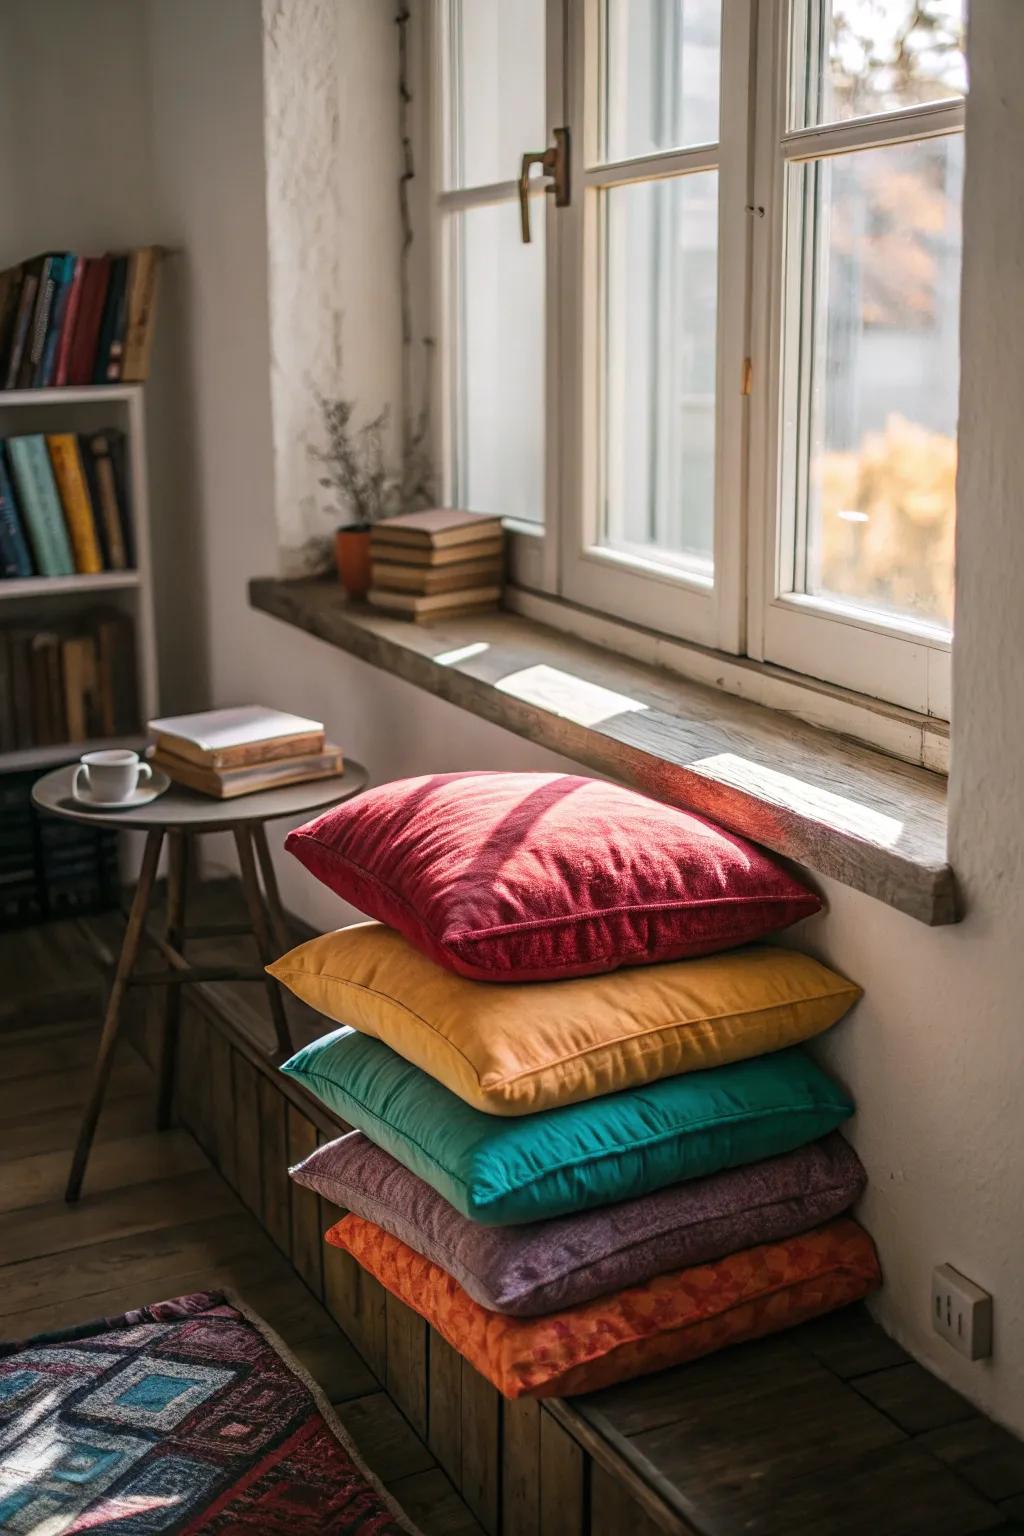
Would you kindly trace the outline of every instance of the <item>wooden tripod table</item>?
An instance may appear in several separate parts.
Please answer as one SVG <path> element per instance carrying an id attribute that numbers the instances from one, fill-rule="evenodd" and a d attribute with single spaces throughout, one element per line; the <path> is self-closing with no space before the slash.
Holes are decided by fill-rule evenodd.
<path id="1" fill-rule="evenodd" d="M 69 1203 L 78 1199 L 112 1064 L 126 989 L 135 986 L 162 986 L 165 990 L 157 1116 L 159 1130 L 170 1124 L 183 984 L 222 981 L 259 981 L 265 986 L 280 1059 L 291 1053 L 291 1045 L 283 1001 L 278 985 L 262 968 L 290 947 L 265 830 L 265 822 L 285 818 L 297 820 L 355 795 L 366 786 L 367 772 L 357 763 L 348 763 L 342 775 L 263 791 L 225 801 L 206 797 L 176 785 L 148 804 L 128 811 L 91 811 L 72 796 L 73 765 L 40 777 L 33 787 L 32 800 L 39 811 L 83 823 L 146 833 L 141 869 L 109 991 L 94 1074 L 72 1162 L 65 1198 Z M 228 831 L 234 836 L 249 921 L 246 925 L 187 926 L 186 897 L 191 840 L 198 835 Z M 252 934 L 261 965 L 191 966 L 183 952 L 187 940 L 237 935 Z M 155 934 L 146 926 L 164 838 L 168 843 L 167 910 L 163 936 Z M 143 938 L 151 940 L 167 964 L 167 970 L 134 970 Z"/>

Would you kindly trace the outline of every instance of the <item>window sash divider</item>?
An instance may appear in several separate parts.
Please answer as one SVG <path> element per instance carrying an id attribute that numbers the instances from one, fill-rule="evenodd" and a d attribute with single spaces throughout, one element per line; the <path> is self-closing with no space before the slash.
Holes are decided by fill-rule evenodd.
<path id="1" fill-rule="evenodd" d="M 890 112 L 824 125 L 785 131 L 780 135 L 780 146 L 785 159 L 791 162 L 800 162 L 861 149 L 882 147 L 907 141 L 947 135 L 964 129 L 965 103 L 959 98 L 951 102 L 933 103 L 917 108 Z"/>
<path id="2" fill-rule="evenodd" d="M 610 162 L 605 162 L 585 167 L 584 178 L 586 185 L 600 188 L 661 179 L 718 168 L 720 156 L 720 144 L 713 143 Z"/>

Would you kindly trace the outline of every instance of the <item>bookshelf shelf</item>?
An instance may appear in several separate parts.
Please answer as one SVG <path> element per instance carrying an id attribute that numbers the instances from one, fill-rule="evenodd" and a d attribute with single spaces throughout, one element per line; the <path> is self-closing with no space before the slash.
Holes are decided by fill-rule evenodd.
<path id="1" fill-rule="evenodd" d="M 134 399 L 141 400 L 143 388 L 142 384 L 115 384 L 111 385 L 96 385 L 0 390 L 0 406 L 46 405 L 65 406 L 70 404 L 103 403 L 124 403 Z"/>
<path id="2" fill-rule="evenodd" d="M 141 753 L 146 741 L 144 733 L 96 738 L 83 741 L 32 747 L 0 754 L 0 773 L 11 773 L 60 766 L 74 761 L 85 753 L 107 749 L 127 748 Z"/>
<path id="3" fill-rule="evenodd" d="M 149 530 L 149 504 L 146 456 L 144 386 L 138 383 L 37 389 L 0 390 L 0 437 L 37 432 L 89 432 L 112 427 L 124 433 L 126 449 L 127 503 L 131 510 L 135 568 L 127 571 L 106 571 L 98 574 L 0 579 L 0 615 L 5 623 L 21 624 L 26 610 L 42 629 L 60 619 L 77 603 L 83 609 L 94 596 L 102 607 L 105 593 L 113 606 L 130 613 L 134 621 L 138 680 L 139 719 L 143 722 L 158 713 L 157 666 Z M 86 751 L 126 745 L 138 751 L 145 737 L 137 734 L 50 745 L 17 747 L 0 753 L 0 774 L 47 768 L 70 762 Z M 38 606 L 28 610 L 17 608 L 17 599 L 26 598 Z"/>
<path id="4" fill-rule="evenodd" d="M 106 572 L 94 575 L 78 575 L 59 577 L 5 578 L 0 581 L 0 601 L 29 597 L 89 593 L 139 587 L 140 577 L 136 570 L 120 572 Z"/>

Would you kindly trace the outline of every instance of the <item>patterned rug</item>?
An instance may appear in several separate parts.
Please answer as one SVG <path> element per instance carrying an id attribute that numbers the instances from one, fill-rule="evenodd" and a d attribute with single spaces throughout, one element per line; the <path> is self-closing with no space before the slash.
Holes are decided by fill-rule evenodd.
<path id="1" fill-rule="evenodd" d="M 225 1536 L 349 1536 L 393 1536 L 416 1531 L 363 1464 L 326 1400 L 265 1324 L 220 1293 L 202 1293 L 148 1306 L 118 1317 L 0 1348 L 0 1531 L 17 1536 L 55 1536 L 83 1532 L 128 1536 L 156 1533 L 221 1533 Z"/>

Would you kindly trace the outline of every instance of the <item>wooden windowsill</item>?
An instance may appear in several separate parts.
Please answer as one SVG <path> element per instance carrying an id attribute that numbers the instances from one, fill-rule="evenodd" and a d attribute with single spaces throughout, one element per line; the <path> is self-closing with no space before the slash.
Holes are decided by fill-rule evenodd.
<path id="1" fill-rule="evenodd" d="M 953 874 L 946 857 L 945 783 L 941 777 L 724 692 L 621 657 L 516 614 L 500 612 L 419 627 L 347 601 L 334 581 L 255 578 L 249 588 L 251 605 L 446 700 L 597 771 L 702 814 L 817 873 L 860 890 L 929 925 L 950 924 L 959 917 Z"/>

